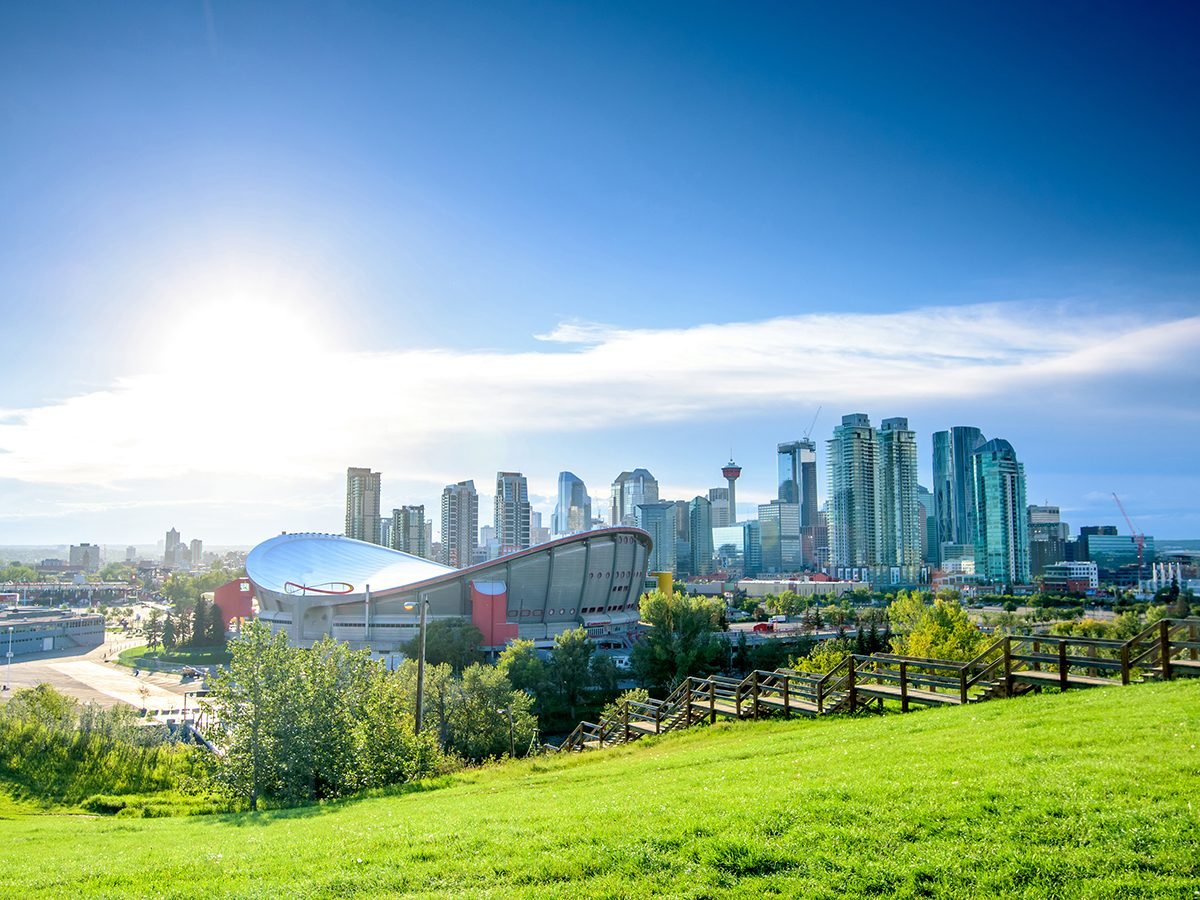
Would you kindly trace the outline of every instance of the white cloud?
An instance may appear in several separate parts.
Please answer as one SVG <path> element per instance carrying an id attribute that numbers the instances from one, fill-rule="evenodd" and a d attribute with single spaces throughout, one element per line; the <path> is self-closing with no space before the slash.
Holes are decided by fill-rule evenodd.
<path id="1" fill-rule="evenodd" d="M 241 356 L 218 360 L 201 345 L 155 374 L 131 375 L 102 390 L 26 409 L 0 411 L 0 477 L 31 483 L 109 485 L 193 476 L 314 479 L 363 459 L 408 460 L 409 477 L 456 481 L 454 460 L 426 458 L 421 449 L 455 439 L 503 443 L 507 437 L 609 429 L 614 421 L 688 421 L 719 414 L 767 411 L 788 404 L 901 407 L 904 401 L 977 398 L 1041 389 L 1050 382 L 1064 389 L 1116 373 L 1167 372 L 1200 343 L 1200 316 L 1152 323 L 1126 316 L 1087 316 L 1067 306 L 994 304 L 917 310 L 884 315 L 822 314 L 675 329 L 617 329 L 591 324 L 565 324 L 540 337 L 556 346 L 532 352 L 402 349 L 378 354 L 320 349 L 319 342 L 273 341 L 269 325 L 241 339 Z"/>

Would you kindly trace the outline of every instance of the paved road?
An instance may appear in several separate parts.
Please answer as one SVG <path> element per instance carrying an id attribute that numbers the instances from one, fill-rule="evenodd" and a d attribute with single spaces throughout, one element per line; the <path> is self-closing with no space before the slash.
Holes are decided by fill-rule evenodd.
<path id="1" fill-rule="evenodd" d="M 135 639 L 107 634 L 105 644 L 86 653 L 72 655 L 48 654 L 20 661 L 14 658 L 11 668 L 11 690 L 0 695 L 6 700 L 13 690 L 48 683 L 62 693 L 84 702 L 95 702 L 107 708 L 123 703 L 142 709 L 144 688 L 146 708 L 152 711 L 175 711 L 183 708 L 185 692 L 195 690 L 198 686 L 194 680 L 183 681 L 178 675 L 166 673 L 142 673 L 135 678 L 132 670 L 105 660 L 114 659 L 121 650 L 142 643 Z M 0 682 L 7 682 L 9 676 L 0 669 Z"/>

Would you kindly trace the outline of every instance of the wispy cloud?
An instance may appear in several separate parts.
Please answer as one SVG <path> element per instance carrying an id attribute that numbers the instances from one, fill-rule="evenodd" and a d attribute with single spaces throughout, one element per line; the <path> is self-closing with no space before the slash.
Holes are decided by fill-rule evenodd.
<path id="1" fill-rule="evenodd" d="M 564 323 L 539 337 L 554 347 L 522 352 L 406 348 L 384 353 L 290 351 L 288 344 L 247 346 L 240 362 L 207 362 L 200 346 L 189 360 L 163 373 L 130 375 L 101 390 L 25 409 L 0 410 L 0 477 L 33 483 L 109 485 L 188 476 L 313 478 L 377 453 L 420 460 L 420 448 L 451 439 L 488 440 L 500 434 L 531 436 L 612 428 L 614 421 L 683 422 L 722 413 L 767 411 L 785 404 L 887 405 L 901 410 L 904 402 L 980 398 L 1043 390 L 1048 383 L 1069 392 L 1116 373 L 1168 373 L 1200 343 L 1200 316 L 1148 323 L 1132 316 L 1085 316 L 1069 306 L 994 304 L 922 309 L 885 315 L 819 314 L 673 329 L 620 329 L 589 323 Z M 424 468 L 446 468 L 446 461 L 430 460 Z"/>

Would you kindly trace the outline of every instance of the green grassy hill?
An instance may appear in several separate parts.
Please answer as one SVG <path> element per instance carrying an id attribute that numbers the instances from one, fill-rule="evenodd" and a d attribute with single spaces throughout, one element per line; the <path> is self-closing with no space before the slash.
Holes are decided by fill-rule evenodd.
<path id="1" fill-rule="evenodd" d="M 1017 699 L 899 716 L 719 725 L 605 752 L 539 759 L 463 773 L 423 791 L 296 810 L 232 816 L 159 819 L 28 816 L 0 822 L 0 896 L 329 897 L 357 896 L 692 897 L 1167 897 L 1196 899 L 1200 880 L 1200 683 L 1174 683 Z"/>

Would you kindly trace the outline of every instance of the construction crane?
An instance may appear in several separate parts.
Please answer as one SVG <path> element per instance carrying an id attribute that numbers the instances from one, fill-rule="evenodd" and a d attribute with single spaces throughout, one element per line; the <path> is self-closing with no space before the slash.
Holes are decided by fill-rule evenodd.
<path id="1" fill-rule="evenodd" d="M 819 405 L 817 410 L 809 427 L 806 431 L 803 436 L 805 440 L 808 440 L 813 429 L 816 423 L 823 406 Z"/>
<path id="2" fill-rule="evenodd" d="M 1112 495 L 1128 526 L 1137 549 L 1138 565 L 1138 589 L 1141 590 L 1142 579 L 1143 575 L 1143 561 L 1145 541 L 1145 537 L 1143 533 L 1138 532 L 1135 528 L 1122 503 L 1117 494 L 1113 491 Z"/>

